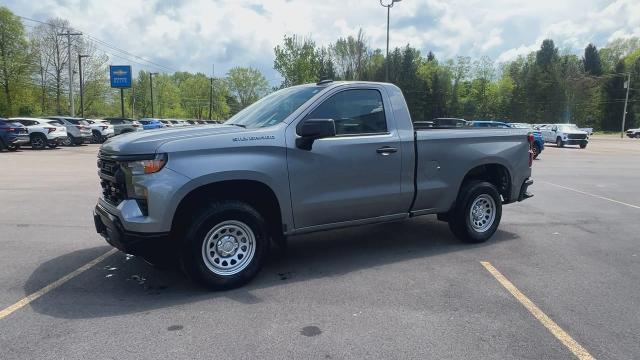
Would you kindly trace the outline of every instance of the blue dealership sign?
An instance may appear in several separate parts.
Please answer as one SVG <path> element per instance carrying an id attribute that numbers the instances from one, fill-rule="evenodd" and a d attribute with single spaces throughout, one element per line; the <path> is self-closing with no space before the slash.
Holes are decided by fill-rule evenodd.
<path id="1" fill-rule="evenodd" d="M 130 88 L 132 83 L 131 66 L 129 65 L 110 65 L 110 80 L 112 88 Z"/>

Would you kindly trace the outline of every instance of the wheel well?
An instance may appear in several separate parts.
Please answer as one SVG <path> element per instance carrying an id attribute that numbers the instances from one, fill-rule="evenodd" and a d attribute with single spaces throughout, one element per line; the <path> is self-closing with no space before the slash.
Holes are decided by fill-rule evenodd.
<path id="1" fill-rule="evenodd" d="M 42 134 L 44 133 L 39 132 L 35 132 L 28 135 L 31 137 L 29 138 L 33 138 L 37 137 L 42 136 L 46 138 L 46 135 Z"/>
<path id="2" fill-rule="evenodd" d="M 182 233 L 195 211 L 206 205 L 219 200 L 235 200 L 244 202 L 253 207 L 264 217 L 268 224 L 271 235 L 276 236 L 282 233 L 282 221 L 280 208 L 278 200 L 271 188 L 263 183 L 257 181 L 247 180 L 230 180 L 204 185 L 193 190 L 182 199 L 176 210 L 172 225 L 172 232 L 178 233 Z"/>
<path id="3" fill-rule="evenodd" d="M 492 184 L 496 187 L 506 203 L 510 203 L 510 199 L 512 186 L 510 173 L 506 167 L 500 164 L 484 164 L 476 167 L 470 170 L 465 176 L 462 182 L 462 184 L 472 180 L 477 180 L 486 181 Z"/>

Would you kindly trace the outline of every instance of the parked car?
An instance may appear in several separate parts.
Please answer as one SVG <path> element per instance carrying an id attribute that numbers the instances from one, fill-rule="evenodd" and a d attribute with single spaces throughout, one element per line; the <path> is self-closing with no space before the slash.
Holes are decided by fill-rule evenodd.
<path id="1" fill-rule="evenodd" d="M 54 121 L 58 124 L 66 127 L 67 133 L 67 137 L 62 141 L 62 145 L 69 146 L 82 144 L 86 142 L 91 142 L 92 137 L 92 132 L 88 122 L 84 118 L 80 118 L 59 116 L 52 116 L 46 118 Z"/>
<path id="2" fill-rule="evenodd" d="M 174 125 L 170 120 L 162 119 L 164 120 L 160 120 L 160 121 L 165 127 L 170 128 L 174 127 Z"/>
<path id="3" fill-rule="evenodd" d="M 143 130 L 142 124 L 135 120 L 127 118 L 109 117 L 104 119 L 110 124 L 114 126 L 114 134 L 118 135 L 126 133 L 141 131 Z"/>
<path id="4" fill-rule="evenodd" d="M 471 128 L 414 130 L 407 106 L 400 88 L 390 83 L 323 82 L 278 90 L 246 108 L 221 125 L 175 129 L 169 132 L 144 132 L 110 140 L 101 146 L 98 164 L 102 192 L 94 211 L 95 228 L 108 243 L 128 253 L 140 255 L 151 262 L 161 262 L 164 257 L 177 256 L 188 276 L 213 289 L 231 288 L 247 282 L 259 272 L 271 240 L 282 244 L 288 235 L 410 218 L 417 215 L 437 214 L 460 240 L 473 243 L 486 241 L 494 234 L 500 222 L 503 204 L 518 202 L 530 197 L 532 154 L 529 150 L 534 137 L 524 129 L 505 131 Z"/>
<path id="5" fill-rule="evenodd" d="M 12 120 L 0 118 L 0 151 L 4 149 L 11 151 L 15 151 L 20 149 L 21 145 L 27 144 L 29 140 L 28 130 L 21 124 Z"/>
<path id="6" fill-rule="evenodd" d="M 153 129 L 164 128 L 165 126 L 160 120 L 153 118 L 144 118 L 139 120 L 144 130 L 149 130 Z"/>
<path id="7" fill-rule="evenodd" d="M 588 134 L 584 131 L 580 130 L 575 124 L 550 124 L 540 129 L 546 143 L 555 143 L 559 147 L 563 147 L 566 145 L 578 145 L 582 149 L 586 148 L 588 141 Z"/>
<path id="8" fill-rule="evenodd" d="M 33 150 L 39 150 L 47 148 L 45 147 L 55 148 L 66 140 L 67 136 L 67 131 L 65 126 L 55 123 L 50 123 L 53 120 L 36 118 L 11 118 L 10 120 L 21 123 L 27 129 L 29 136 L 29 142 Z"/>
<path id="9" fill-rule="evenodd" d="M 628 129 L 626 132 L 626 136 L 630 138 L 635 138 L 640 139 L 640 128 L 636 128 L 638 129 Z"/>
<path id="10" fill-rule="evenodd" d="M 92 143 L 102 143 L 110 137 L 114 136 L 115 134 L 114 126 L 109 123 L 105 120 L 101 119 L 86 119 L 92 131 Z"/>
<path id="11" fill-rule="evenodd" d="M 198 123 L 194 120 L 187 120 L 185 121 L 191 125 L 197 125 Z"/>
<path id="12" fill-rule="evenodd" d="M 475 120 L 467 123 L 467 126 L 473 127 L 484 128 L 510 128 L 511 126 L 507 123 L 498 121 L 488 120 Z"/>
<path id="13" fill-rule="evenodd" d="M 467 126 L 468 122 L 464 119 L 452 118 L 436 118 L 426 121 L 422 120 L 414 121 L 413 125 L 415 129 L 446 128 L 459 128 Z"/>
<path id="14" fill-rule="evenodd" d="M 535 129 L 532 124 L 522 123 L 507 123 L 508 126 L 512 128 L 521 128 L 530 130 L 534 136 L 534 140 L 532 148 L 534 159 L 537 159 L 539 155 L 544 149 L 544 139 L 541 132 Z"/>

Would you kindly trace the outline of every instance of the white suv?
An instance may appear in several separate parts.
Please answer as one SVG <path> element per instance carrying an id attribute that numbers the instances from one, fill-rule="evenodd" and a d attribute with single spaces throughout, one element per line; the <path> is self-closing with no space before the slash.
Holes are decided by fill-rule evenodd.
<path id="1" fill-rule="evenodd" d="M 114 130 L 114 126 L 110 124 L 105 120 L 99 119 L 86 119 L 92 131 L 92 143 L 102 143 L 110 137 L 114 136 L 115 132 Z"/>
<path id="2" fill-rule="evenodd" d="M 589 139 L 587 132 L 580 129 L 574 124 L 566 124 L 563 123 L 559 124 L 549 124 L 540 128 L 542 134 L 546 143 L 555 143 L 557 147 L 563 147 L 566 145 L 579 145 L 579 147 L 583 149 L 587 146 Z"/>
<path id="3" fill-rule="evenodd" d="M 32 149 L 36 150 L 40 150 L 47 147 L 54 148 L 61 144 L 67 136 L 67 132 L 66 127 L 55 123 L 51 123 L 49 119 L 29 118 L 23 117 L 25 118 L 11 118 L 10 120 L 20 123 L 27 128 Z"/>

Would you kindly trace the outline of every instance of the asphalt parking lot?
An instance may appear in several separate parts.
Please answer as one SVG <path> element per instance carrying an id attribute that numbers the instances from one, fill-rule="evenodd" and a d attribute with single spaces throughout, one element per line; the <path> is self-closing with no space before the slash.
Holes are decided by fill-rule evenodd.
<path id="1" fill-rule="evenodd" d="M 158 271 L 137 258 L 117 252 L 74 273 L 79 268 L 111 250 L 95 232 L 91 212 L 100 191 L 96 173 L 96 145 L 41 151 L 26 150 L 0 153 L 0 312 L 15 305 L 0 317 L 0 359 L 64 358 L 69 359 L 245 358 L 340 359 L 426 359 L 430 358 L 551 359 L 576 358 L 576 345 L 596 359 L 632 359 L 640 356 L 640 141 L 598 137 L 585 150 L 548 146 L 534 165 L 533 199 L 504 207 L 501 227 L 492 239 L 483 245 L 460 244 L 449 232 L 447 225 L 430 216 L 406 221 L 293 237 L 287 255 L 273 254 L 262 272 L 248 286 L 228 292 L 206 292 L 186 280 L 176 270 Z M 15 304 L 69 274 L 74 276 L 20 308 Z M 513 295 L 481 262 L 488 262 L 530 302 Z M 556 325 L 557 330 L 530 311 L 531 303 Z"/>

